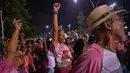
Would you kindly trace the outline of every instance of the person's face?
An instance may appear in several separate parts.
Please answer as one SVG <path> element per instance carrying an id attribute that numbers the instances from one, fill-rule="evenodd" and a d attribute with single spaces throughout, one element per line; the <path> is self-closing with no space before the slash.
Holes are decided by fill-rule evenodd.
<path id="1" fill-rule="evenodd" d="M 28 42 L 30 43 L 28 44 L 30 49 L 32 46 L 31 42 Z"/>
<path id="2" fill-rule="evenodd" d="M 59 31 L 58 35 L 58 39 L 60 43 L 64 43 L 65 41 L 65 36 L 64 31 Z"/>
<path id="3" fill-rule="evenodd" d="M 39 44 L 41 45 L 42 44 L 42 40 L 39 40 L 38 43 Z"/>
<path id="4" fill-rule="evenodd" d="M 69 45 L 71 42 L 71 41 L 72 40 L 68 39 L 66 40 Z"/>
<path id="5" fill-rule="evenodd" d="M 21 51 L 17 51 L 16 54 L 16 56 L 14 58 L 14 64 L 17 68 L 25 66 L 24 65 L 25 61 L 25 57 Z"/>
<path id="6" fill-rule="evenodd" d="M 112 24 L 113 28 L 112 26 L 112 31 L 115 36 L 120 39 L 122 39 L 124 34 L 125 34 L 124 27 L 125 22 L 117 15 L 113 15 L 112 17 L 113 25 Z"/>
<path id="7" fill-rule="evenodd" d="M 30 47 L 28 48 L 33 48 L 34 44 L 31 42 L 29 42 L 28 46 Z"/>

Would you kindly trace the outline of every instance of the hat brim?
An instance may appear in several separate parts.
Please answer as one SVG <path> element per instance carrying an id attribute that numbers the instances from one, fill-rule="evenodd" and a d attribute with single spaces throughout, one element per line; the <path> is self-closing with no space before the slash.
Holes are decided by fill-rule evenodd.
<path id="1" fill-rule="evenodd" d="M 96 22 L 89 28 L 88 29 L 90 33 L 93 29 L 94 31 L 94 27 L 95 28 L 105 21 L 106 20 L 112 16 L 116 14 L 124 13 L 123 14 L 127 11 L 125 10 L 118 10 L 120 11 L 116 11 L 111 14 L 108 15 Z"/>

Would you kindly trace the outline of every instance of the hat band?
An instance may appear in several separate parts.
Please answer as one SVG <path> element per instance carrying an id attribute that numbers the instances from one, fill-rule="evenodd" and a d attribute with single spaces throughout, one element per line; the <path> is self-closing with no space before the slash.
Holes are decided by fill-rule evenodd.
<path id="1" fill-rule="evenodd" d="M 93 24 L 105 17 L 113 13 L 114 11 L 115 10 L 110 10 L 110 11 L 103 14 L 102 16 L 92 23 Z"/>

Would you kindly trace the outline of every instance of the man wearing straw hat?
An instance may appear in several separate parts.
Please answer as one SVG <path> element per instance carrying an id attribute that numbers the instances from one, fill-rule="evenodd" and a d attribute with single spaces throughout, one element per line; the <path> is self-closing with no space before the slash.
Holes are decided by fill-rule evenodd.
<path id="1" fill-rule="evenodd" d="M 91 33 L 95 35 L 97 43 L 94 43 L 87 48 L 88 49 L 83 50 L 82 54 L 80 56 L 75 63 L 72 70 L 72 73 L 122 73 L 121 66 L 119 61 L 116 55 L 115 50 L 117 45 L 122 38 L 125 32 L 124 31 L 124 25 L 125 23 L 121 18 L 120 14 L 123 14 L 127 11 L 123 10 L 113 11 L 110 7 L 106 5 L 102 5 L 93 10 L 88 16 L 86 20 L 88 25 L 88 28 Z"/>

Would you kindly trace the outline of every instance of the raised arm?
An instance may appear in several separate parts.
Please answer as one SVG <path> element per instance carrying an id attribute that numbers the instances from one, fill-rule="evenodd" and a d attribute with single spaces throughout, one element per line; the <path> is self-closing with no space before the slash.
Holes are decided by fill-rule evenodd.
<path id="1" fill-rule="evenodd" d="M 42 35 L 43 39 L 43 43 L 46 54 L 48 53 L 48 49 L 46 41 L 46 36 L 43 32 Z"/>
<path id="2" fill-rule="evenodd" d="M 53 10 L 54 8 L 53 13 L 54 11 L 53 18 L 53 32 L 52 33 L 53 43 L 57 43 L 58 41 L 58 11 L 60 7 L 60 3 L 55 3 L 53 6 Z"/>
<path id="3" fill-rule="evenodd" d="M 27 48 L 25 44 L 25 40 L 24 35 L 25 37 L 24 33 L 20 33 L 20 35 L 21 43 L 24 49 L 26 49 Z"/>
<path id="4" fill-rule="evenodd" d="M 9 42 L 7 46 L 7 52 L 5 56 L 5 57 L 7 60 L 12 62 L 13 61 L 14 55 L 17 49 L 18 43 L 18 39 L 19 31 L 21 27 L 21 23 L 19 22 L 22 20 L 18 20 L 14 19 L 13 21 L 14 27 L 15 25 L 15 30 L 10 40 L 9 41 Z"/>

